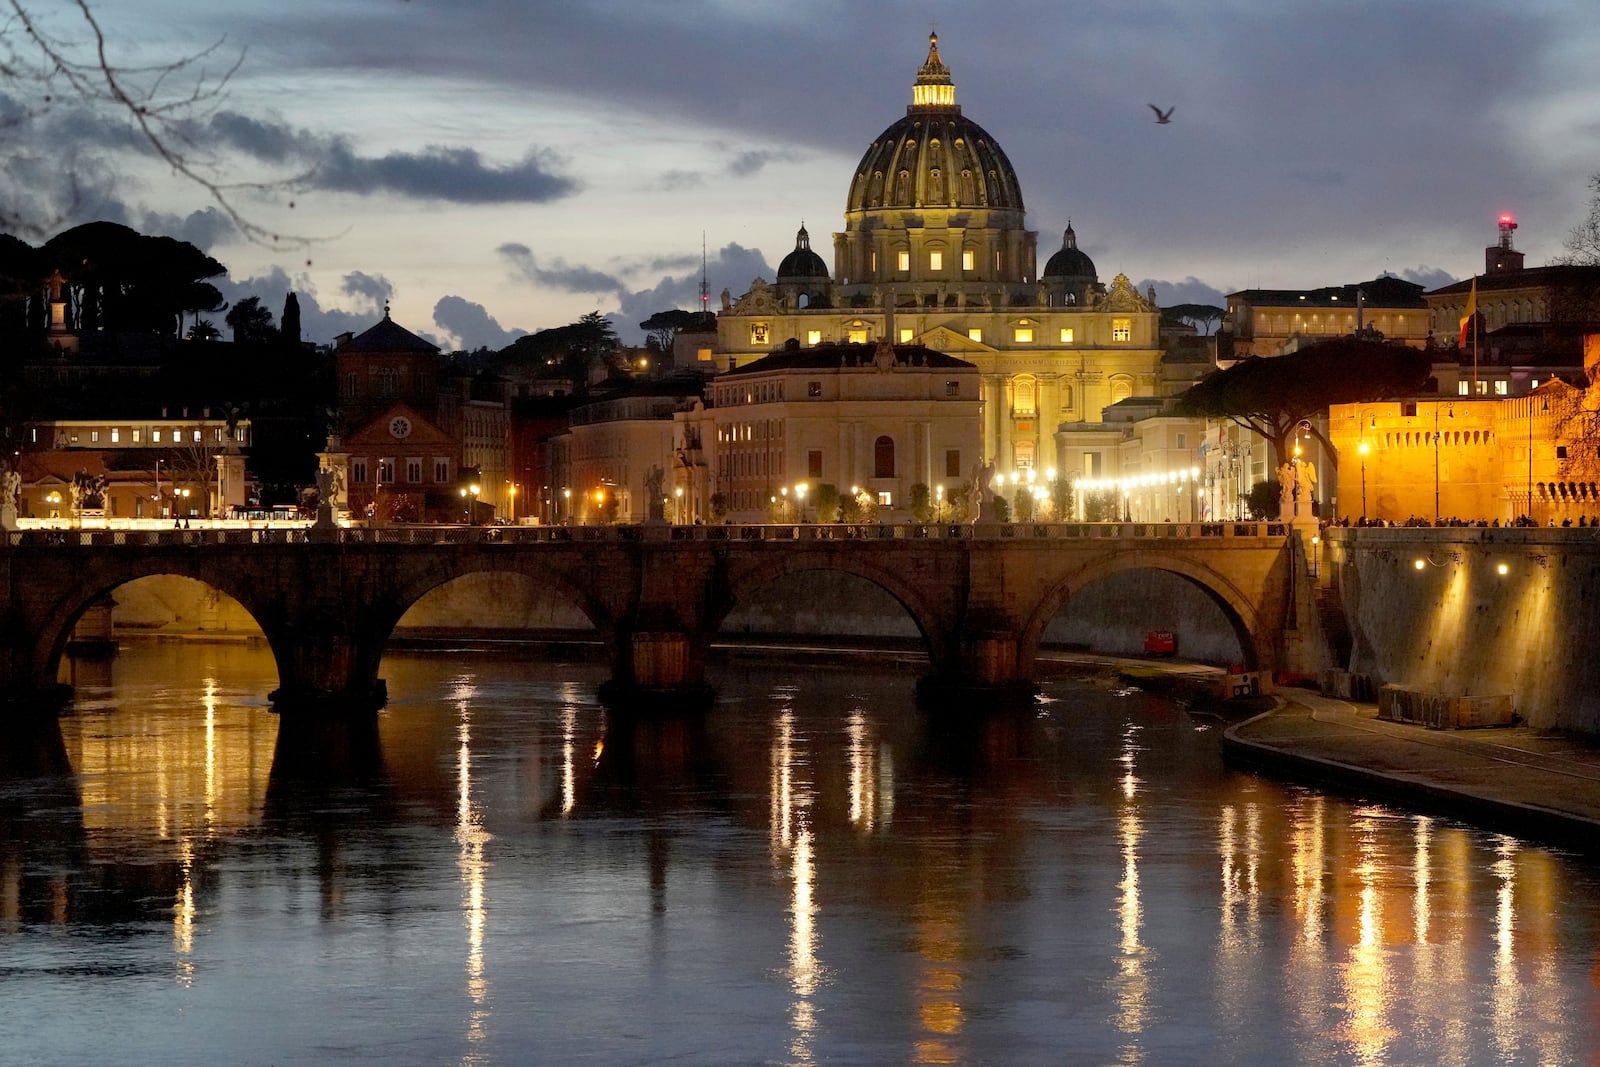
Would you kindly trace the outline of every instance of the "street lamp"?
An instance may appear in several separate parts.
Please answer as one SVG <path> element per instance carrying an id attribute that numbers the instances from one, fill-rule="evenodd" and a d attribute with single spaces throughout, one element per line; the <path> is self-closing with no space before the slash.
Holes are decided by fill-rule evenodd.
<path id="1" fill-rule="evenodd" d="M 796 485 L 797 509 L 800 523 L 805 524 L 805 498 L 808 488 L 807 483 L 801 482 Z"/>
<path id="2" fill-rule="evenodd" d="M 1528 430 L 1527 469 L 1527 516 L 1530 522 L 1533 520 L 1532 494 L 1533 442 L 1534 410 L 1531 394 L 1529 400 Z M 1549 401 L 1544 399 L 1542 411 L 1549 412 Z"/>
<path id="3" fill-rule="evenodd" d="M 1365 523 L 1367 512 L 1366 481 L 1365 472 L 1366 458 L 1369 452 L 1369 446 L 1363 438 L 1358 445 L 1358 451 L 1360 458 L 1361 484 L 1361 515 L 1363 524 Z"/>
<path id="4" fill-rule="evenodd" d="M 674 521 L 679 524 L 683 524 L 683 489 L 680 485 L 674 488 Z"/>
<path id="5" fill-rule="evenodd" d="M 471 524 L 477 499 L 481 491 L 481 487 L 475 483 L 460 489 L 463 505 L 464 523 Z"/>
<path id="6" fill-rule="evenodd" d="M 514 525 L 516 516 L 515 512 L 516 502 L 517 487 L 516 483 L 508 481 L 509 521 Z"/>
<path id="7" fill-rule="evenodd" d="M 563 488 L 562 492 L 564 504 L 563 509 L 563 522 L 570 523 L 571 519 L 571 488 Z"/>

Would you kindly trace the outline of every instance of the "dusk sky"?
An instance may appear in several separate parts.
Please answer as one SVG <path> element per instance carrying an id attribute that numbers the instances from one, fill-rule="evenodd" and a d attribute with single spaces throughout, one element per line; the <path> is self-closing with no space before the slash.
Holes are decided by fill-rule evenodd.
<path id="1" fill-rule="evenodd" d="M 210 68 L 245 54 L 226 96 L 198 134 L 231 181 L 304 173 L 302 188 L 235 200 L 252 220 L 315 243 L 274 249 L 238 239 L 197 188 L 117 142 L 101 125 L 56 109 L 33 134 L 32 153 L 73 153 L 86 193 L 73 221 L 107 218 L 199 243 L 231 269 L 221 288 L 230 299 L 257 293 L 276 314 L 290 285 L 300 292 L 308 341 L 371 325 L 389 299 L 396 321 L 450 348 L 506 345 L 517 333 L 566 324 L 592 309 L 615 315 L 625 340 L 640 341 L 636 323 L 659 309 L 696 306 L 704 233 L 712 296 L 773 274 L 803 220 L 827 262 L 854 168 L 873 139 L 904 112 L 933 27 L 965 114 L 994 136 L 1016 168 L 1043 264 L 1070 219 L 1104 281 L 1123 272 L 1166 304 L 1207 301 L 1247 287 L 1295 288 L 1358 282 L 1388 271 L 1433 287 L 1478 271 L 1500 212 L 1514 212 L 1530 267 L 1561 257 L 1565 235 L 1585 214 L 1600 161 L 1600 17 L 1592 1 L 1485 3 L 1146 0 L 1114 4 L 707 0 L 224 0 L 106 0 L 95 8 L 124 62 L 158 62 L 225 39 Z M 1149 104 L 1175 108 L 1170 125 L 1156 125 Z"/>

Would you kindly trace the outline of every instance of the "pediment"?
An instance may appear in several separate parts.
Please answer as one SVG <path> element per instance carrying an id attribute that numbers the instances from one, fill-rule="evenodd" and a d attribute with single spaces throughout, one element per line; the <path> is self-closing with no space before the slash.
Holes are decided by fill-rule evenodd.
<path id="1" fill-rule="evenodd" d="M 381 452 L 446 452 L 454 455 L 456 448 L 455 440 L 408 404 L 396 403 L 365 424 L 343 437 L 343 450 L 349 453 L 363 454 Z M 404 419 L 408 431 L 402 436 L 397 436 L 393 431 L 396 419 Z"/>
<path id="2" fill-rule="evenodd" d="M 999 352 L 995 348 L 945 326 L 937 326 L 912 340 L 931 349 L 948 354 L 960 352 L 987 353 L 993 354 Z"/>

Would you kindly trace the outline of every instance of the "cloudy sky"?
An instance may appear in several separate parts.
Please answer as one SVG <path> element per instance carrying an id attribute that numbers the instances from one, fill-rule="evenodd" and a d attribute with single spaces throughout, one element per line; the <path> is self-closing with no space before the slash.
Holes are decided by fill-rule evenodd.
<path id="1" fill-rule="evenodd" d="M 222 43 L 199 64 L 213 74 L 240 60 L 223 97 L 185 126 L 193 157 L 232 183 L 295 178 L 294 186 L 229 194 L 246 219 L 292 241 L 245 241 L 204 196 L 101 117 L 59 106 L 30 116 L 29 149 L 14 150 L 12 174 L 75 175 L 70 221 L 107 218 L 193 240 L 230 267 L 226 296 L 258 295 L 276 311 L 290 285 L 300 292 L 308 340 L 368 326 L 389 300 L 397 321 L 450 347 L 493 346 L 599 308 L 637 341 L 636 322 L 660 309 L 696 306 L 704 237 L 712 296 L 773 273 L 803 219 L 828 261 L 853 169 L 874 137 L 903 113 L 933 27 L 965 113 L 1001 143 L 1017 170 L 1043 262 L 1070 219 L 1105 281 L 1118 272 L 1156 288 L 1159 302 L 1213 301 L 1238 288 L 1337 285 L 1391 272 L 1436 286 L 1479 270 L 1500 212 L 1515 212 L 1530 265 L 1552 261 L 1589 204 L 1588 176 L 1600 168 L 1600 23 L 1591 0 L 1427 3 L 1404 0 L 1132 0 L 1114 4 L 949 0 L 225 0 L 96 0 L 94 6 L 120 63 L 151 66 Z M 64 34 L 76 32 L 65 0 L 27 0 Z M 1175 108 L 1171 125 L 1156 125 L 1148 103 Z"/>

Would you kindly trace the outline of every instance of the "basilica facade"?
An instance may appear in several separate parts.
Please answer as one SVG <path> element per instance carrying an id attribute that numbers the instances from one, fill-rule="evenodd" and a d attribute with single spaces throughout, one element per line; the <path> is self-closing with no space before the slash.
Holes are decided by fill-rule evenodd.
<path id="1" fill-rule="evenodd" d="M 833 234 L 833 269 L 813 248 L 803 223 L 773 282 L 757 279 L 742 297 L 723 292 L 714 356 L 721 371 L 743 366 L 794 344 L 804 348 L 839 345 L 915 344 L 969 363 L 979 368 L 982 459 L 1000 471 L 1056 468 L 1069 474 L 1083 471 L 1090 456 L 1059 455 L 1055 430 L 1060 424 L 1099 422 L 1103 409 L 1128 397 L 1156 395 L 1160 381 L 1159 316 L 1152 293 L 1140 294 L 1122 273 L 1103 285 L 1069 221 L 1061 245 L 1038 270 L 1035 232 L 1027 229 L 1021 184 L 1004 151 L 989 133 L 962 113 L 934 34 L 905 114 L 873 140 L 849 181 L 842 231 Z"/>

